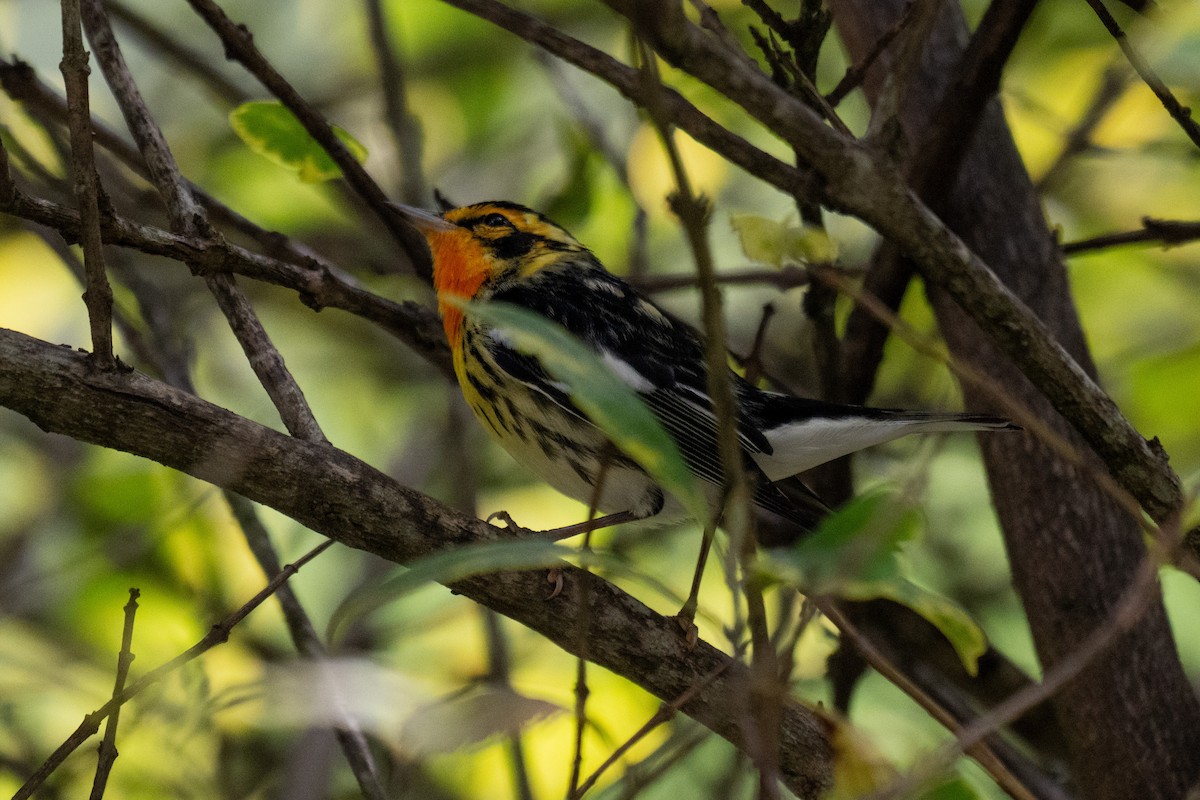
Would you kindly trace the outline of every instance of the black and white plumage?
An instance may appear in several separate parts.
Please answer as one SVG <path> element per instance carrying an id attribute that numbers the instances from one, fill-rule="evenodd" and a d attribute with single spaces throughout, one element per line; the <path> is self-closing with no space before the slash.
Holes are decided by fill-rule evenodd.
<path id="1" fill-rule="evenodd" d="M 556 322 L 596 352 L 617 378 L 635 391 L 676 442 L 689 469 L 706 484 L 714 501 L 724 483 L 717 441 L 717 426 L 708 392 L 704 344 L 698 333 L 639 294 L 631 285 L 606 271 L 593 254 L 561 228 L 536 212 L 514 204 L 497 202 L 452 209 L 439 217 L 406 208 L 406 213 L 430 241 L 439 298 L 452 294 L 476 301 L 493 300 L 514 304 Z M 560 491 L 589 503 L 607 441 L 535 358 L 514 350 L 504 333 L 442 308 L 463 394 L 483 423 L 515 457 Z M 761 390 L 730 372 L 738 410 L 738 434 L 746 468 L 756 481 L 755 502 L 761 507 L 810 530 L 829 509 L 810 491 L 783 493 L 774 483 L 852 452 L 914 433 L 1014 429 L 1007 419 L 980 414 L 926 413 L 840 405 Z M 679 508 L 636 463 L 618 453 L 607 469 L 598 508 L 605 513 L 628 512 L 637 518 L 670 518 Z"/>

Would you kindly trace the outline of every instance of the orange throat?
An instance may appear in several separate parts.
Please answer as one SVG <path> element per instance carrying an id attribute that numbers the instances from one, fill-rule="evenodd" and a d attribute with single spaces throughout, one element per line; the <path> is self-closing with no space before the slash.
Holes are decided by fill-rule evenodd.
<path id="1" fill-rule="evenodd" d="M 463 329 L 463 313 L 461 309 L 448 302 L 446 297 L 457 297 L 468 301 L 476 299 L 479 290 L 489 275 L 490 258 L 481 245 L 464 230 L 438 231 L 427 234 L 434 264 L 434 283 L 439 303 L 439 311 L 450 346 L 456 357 L 461 344 Z"/>

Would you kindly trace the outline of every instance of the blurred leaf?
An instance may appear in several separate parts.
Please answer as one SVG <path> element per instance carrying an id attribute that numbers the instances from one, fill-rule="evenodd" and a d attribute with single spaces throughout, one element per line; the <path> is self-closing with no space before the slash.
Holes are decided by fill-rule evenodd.
<path id="1" fill-rule="evenodd" d="M 600 428 L 623 452 L 639 464 L 667 491 L 674 495 L 697 520 L 706 521 L 710 512 L 696 480 L 688 469 L 675 443 L 633 390 L 624 382 L 589 348 L 561 327 L 543 317 L 511 304 L 501 303 L 470 303 L 450 299 L 468 314 L 490 326 L 502 329 L 519 351 L 537 358 L 551 376 L 566 385 L 570 397 L 596 426 Z"/>
<path id="2" fill-rule="evenodd" d="M 508 687 L 484 684 L 417 709 L 400 731 L 400 749 L 408 755 L 417 757 L 458 751 L 500 735 L 517 733 L 522 727 L 560 712 L 561 708 L 555 704 L 520 694 Z"/>
<path id="3" fill-rule="evenodd" d="M 293 113 L 277 101 L 251 101 L 238 106 L 229 115 L 231 127 L 251 150 L 288 169 L 297 172 L 302 181 L 312 183 L 339 178 L 342 172 L 322 147 L 310 135 Z M 367 150 L 345 130 L 335 125 L 333 131 L 359 163 L 366 159 Z"/>
<path id="4" fill-rule="evenodd" d="M 824 721 L 830 728 L 830 743 L 833 753 L 833 786 L 825 796 L 826 800 L 848 800 L 867 796 L 891 784 L 898 776 L 897 771 L 884 757 L 869 738 L 848 722 L 826 714 Z"/>
<path id="5" fill-rule="evenodd" d="M 838 253 L 836 242 L 823 230 L 814 226 L 800 224 L 789 218 L 779 221 L 752 214 L 733 214 L 730 219 L 731 226 L 738 235 L 743 252 L 752 261 L 779 267 L 791 264 L 826 263 L 836 260 Z"/>
<path id="6" fill-rule="evenodd" d="M 973 786 L 960 776 L 956 776 L 942 784 L 920 795 L 920 800 L 980 800 L 980 795 Z"/>
<path id="7" fill-rule="evenodd" d="M 583 552 L 543 538 L 505 539 L 465 546 L 427 556 L 380 583 L 363 586 L 352 592 L 335 611 L 328 625 L 327 638 L 332 641 L 338 629 L 350 619 L 358 618 L 415 590 L 434 582 L 446 585 L 475 576 L 505 571 L 547 569 L 563 566 L 567 559 L 590 566 L 605 565 L 615 561 L 613 557 L 593 552 Z"/>
<path id="8" fill-rule="evenodd" d="M 832 595 L 855 600 L 888 599 L 908 607 L 936 626 L 954 647 L 968 672 L 975 675 L 978 659 L 986 650 L 986 637 L 969 615 L 950 599 L 924 589 L 906 578 L 899 556 L 901 544 L 915 536 L 919 520 L 916 510 L 899 506 L 888 496 L 876 493 L 858 497 L 829 516 L 815 533 L 788 549 L 768 551 L 760 563 L 765 579 L 792 584 L 805 593 Z"/>

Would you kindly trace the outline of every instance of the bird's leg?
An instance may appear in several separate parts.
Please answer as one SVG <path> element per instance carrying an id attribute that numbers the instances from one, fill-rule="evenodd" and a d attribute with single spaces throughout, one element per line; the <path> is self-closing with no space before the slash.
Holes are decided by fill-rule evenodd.
<path id="1" fill-rule="evenodd" d="M 699 555 L 693 577 L 690 592 L 679 612 L 675 616 L 675 620 L 682 630 L 690 647 L 694 647 L 698 637 L 698 630 L 694 623 L 694 619 L 698 606 L 698 597 L 704 571 L 716 530 L 716 522 L 714 521 L 705 526 Z"/>
<path id="2" fill-rule="evenodd" d="M 623 511 L 591 519 L 575 524 L 540 532 L 539 535 L 554 541 L 558 541 L 578 535 L 591 532 L 602 528 L 637 520 L 642 518 L 629 511 Z"/>

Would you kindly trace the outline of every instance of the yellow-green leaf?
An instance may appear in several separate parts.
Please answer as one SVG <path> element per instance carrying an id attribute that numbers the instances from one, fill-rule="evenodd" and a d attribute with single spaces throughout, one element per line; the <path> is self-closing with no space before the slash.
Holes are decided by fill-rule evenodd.
<path id="1" fill-rule="evenodd" d="M 277 164 L 296 172 L 301 180 L 307 182 L 320 182 L 340 177 L 342 172 L 321 145 L 316 142 L 290 110 L 277 101 L 250 101 L 239 106 L 230 113 L 230 126 L 250 149 Z M 334 133 L 360 163 L 365 159 L 368 151 L 354 137 L 338 126 L 333 126 Z"/>
<path id="2" fill-rule="evenodd" d="M 907 606 L 938 628 L 955 649 L 967 671 L 975 675 L 978 659 L 987 648 L 986 636 L 965 611 L 950 599 L 923 588 L 906 578 L 899 555 L 902 543 L 914 537 L 920 520 L 913 509 L 901 506 L 884 494 L 868 494 L 855 499 L 830 515 L 814 533 L 789 549 L 769 551 L 759 563 L 766 580 L 791 584 L 809 594 L 826 594 L 857 600 L 885 598 Z"/>
<path id="3" fill-rule="evenodd" d="M 749 214 L 733 214 L 731 218 L 731 226 L 738 234 L 743 253 L 752 261 L 779 267 L 792 264 L 827 263 L 836 260 L 838 253 L 836 242 L 820 227 L 801 224 L 792 218 L 775 221 L 761 216 Z"/>

